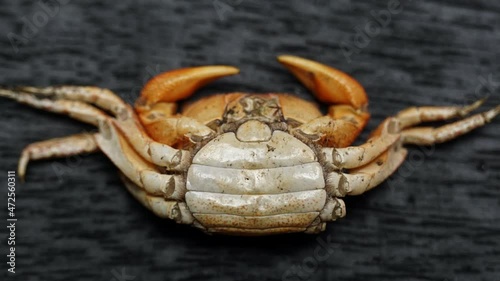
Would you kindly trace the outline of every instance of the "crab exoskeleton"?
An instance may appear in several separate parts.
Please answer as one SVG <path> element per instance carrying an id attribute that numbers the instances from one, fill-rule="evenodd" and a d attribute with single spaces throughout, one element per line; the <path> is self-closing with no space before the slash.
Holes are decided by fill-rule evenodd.
<path id="1" fill-rule="evenodd" d="M 367 98 L 363 87 L 347 74 L 316 62 L 292 56 L 281 56 L 277 59 L 283 64 L 321 101 L 330 105 L 327 114 L 323 115 L 315 104 L 290 95 L 278 93 L 257 94 L 235 93 L 213 95 L 189 104 L 178 115 L 176 102 L 187 98 L 202 85 L 221 77 L 238 73 L 238 69 L 227 66 L 210 66 L 187 68 L 161 74 L 153 78 L 143 89 L 134 109 L 109 90 L 92 87 L 61 86 L 40 88 L 34 87 L 1 88 L 0 95 L 37 108 L 63 114 L 98 127 L 99 131 L 94 134 L 83 134 L 31 144 L 23 151 L 19 166 L 19 176 L 24 177 L 29 160 L 68 156 L 97 151 L 103 151 L 118 168 L 129 191 L 144 205 L 159 216 L 198 227 L 206 232 L 239 235 L 262 235 L 295 232 L 317 233 L 325 229 L 325 223 L 345 216 L 346 211 L 342 196 L 361 194 L 378 185 L 393 173 L 403 161 L 407 153 L 404 144 L 429 145 L 449 140 L 491 121 L 500 111 L 500 106 L 485 112 L 467 117 L 470 112 L 481 105 L 482 100 L 468 106 L 428 107 L 409 108 L 386 120 L 373 132 L 367 142 L 359 146 L 350 146 L 368 121 Z M 441 127 L 413 127 L 423 122 L 445 120 L 457 117 L 462 119 Z"/>

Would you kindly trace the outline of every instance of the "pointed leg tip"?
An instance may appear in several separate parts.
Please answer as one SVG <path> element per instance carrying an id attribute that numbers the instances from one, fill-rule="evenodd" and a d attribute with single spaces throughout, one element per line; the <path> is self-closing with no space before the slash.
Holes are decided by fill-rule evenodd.
<path id="1" fill-rule="evenodd" d="M 21 182 L 25 182 L 25 177 L 28 164 L 30 159 L 28 149 L 28 147 L 24 149 L 19 160 L 17 170 L 18 175 L 21 181 Z"/>
<path id="2" fill-rule="evenodd" d="M 493 110 L 496 114 L 496 115 L 500 114 L 500 105 L 497 105 Z"/>
<path id="3" fill-rule="evenodd" d="M 22 169 L 18 169 L 17 173 L 18 175 L 18 177 L 21 183 L 25 183 L 26 181 L 26 175 L 25 170 Z"/>
<path id="4" fill-rule="evenodd" d="M 471 109 L 473 110 L 478 108 L 485 103 L 488 98 L 487 96 L 485 97 L 480 99 L 476 101 L 470 105 L 469 104 L 469 108 L 473 108 Z"/>
<path id="5" fill-rule="evenodd" d="M 500 105 L 497 105 L 497 106 L 491 109 L 490 111 L 495 113 L 495 115 L 500 114 Z"/>
<path id="6" fill-rule="evenodd" d="M 484 104 L 488 97 L 484 97 L 486 98 L 482 98 L 470 104 L 465 106 L 459 111 L 459 115 L 462 117 L 464 117 L 471 113 L 473 111 L 477 109 L 482 105 Z"/>
<path id="7" fill-rule="evenodd" d="M 487 99 L 488 101 L 489 96 L 486 96 L 478 100 L 482 103 L 484 103 Z"/>
<path id="8" fill-rule="evenodd" d="M 491 122 L 496 116 L 500 114 L 500 105 L 497 105 L 497 106 L 483 113 L 482 114 L 482 115 L 486 121 L 487 122 Z"/>

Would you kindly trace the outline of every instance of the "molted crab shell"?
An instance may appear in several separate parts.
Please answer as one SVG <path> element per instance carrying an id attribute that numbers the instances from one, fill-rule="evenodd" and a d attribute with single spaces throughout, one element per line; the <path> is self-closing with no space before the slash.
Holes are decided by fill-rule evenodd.
<path id="1" fill-rule="evenodd" d="M 163 73 L 153 78 L 144 88 L 134 110 L 110 90 L 91 87 L 59 86 L 42 88 L 30 87 L 0 88 L 0 95 L 42 109 L 63 114 L 98 127 L 100 132 L 93 134 L 81 134 L 32 144 L 24 150 L 19 163 L 19 176 L 24 177 L 28 161 L 33 160 L 101 151 L 118 167 L 127 188 L 141 203 L 159 216 L 195 226 L 207 232 L 237 235 L 263 235 L 296 232 L 317 233 L 324 230 L 327 222 L 343 217 L 346 212 L 342 196 L 361 194 L 378 185 L 393 173 L 407 156 L 403 144 L 429 145 L 449 140 L 491 121 L 500 111 L 500 106 L 480 114 L 464 117 L 482 104 L 482 100 L 466 107 L 413 107 L 385 120 L 371 135 L 367 142 L 359 146 L 350 146 L 368 121 L 367 98 L 362 86 L 345 73 L 313 61 L 291 56 L 282 56 L 278 59 L 321 101 L 329 104 L 328 114 L 322 115 L 315 104 L 287 94 L 256 94 L 234 93 L 216 95 L 202 99 L 189 105 L 177 115 L 175 102 L 187 98 L 199 87 L 215 79 L 237 73 L 238 69 L 227 66 L 212 66 L 189 68 Z M 438 128 L 414 127 L 422 122 L 445 120 L 457 117 L 463 119 Z"/>

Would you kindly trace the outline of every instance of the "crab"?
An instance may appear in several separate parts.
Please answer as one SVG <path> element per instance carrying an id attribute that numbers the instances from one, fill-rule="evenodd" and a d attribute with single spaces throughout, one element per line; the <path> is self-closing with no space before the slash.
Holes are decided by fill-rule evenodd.
<path id="1" fill-rule="evenodd" d="M 465 116 L 482 105 L 483 99 L 467 106 L 417 107 L 408 108 L 383 121 L 364 144 L 357 146 L 351 145 L 365 126 L 369 118 L 367 96 L 362 86 L 346 73 L 314 61 L 294 56 L 278 56 L 278 61 L 291 71 L 320 101 L 329 105 L 327 114 L 323 115 L 316 104 L 285 93 L 250 94 L 238 92 L 213 95 L 188 104 L 178 114 L 176 102 L 188 98 L 200 87 L 216 79 L 238 73 L 239 69 L 229 66 L 206 66 L 186 68 L 163 73 L 151 79 L 142 89 L 140 97 L 133 108 L 110 90 L 93 87 L 64 86 L 50 87 L 4 87 L 0 89 L 0 95 L 43 110 L 68 115 L 73 118 L 96 126 L 99 132 L 74 135 L 31 144 L 23 150 L 18 167 L 19 177 L 24 178 L 29 161 L 101 151 L 116 165 L 127 188 L 136 199 L 158 216 L 196 227 L 208 233 L 236 235 L 265 235 L 297 232 L 318 233 L 325 230 L 327 222 L 334 221 L 345 216 L 346 208 L 342 198 L 349 195 L 360 195 L 382 183 L 401 165 L 407 154 L 404 144 L 427 145 L 445 142 L 490 122 L 500 111 L 500 106 L 472 116 Z M 461 119 L 440 127 L 415 127 L 423 122 L 448 120 L 453 118 Z"/>

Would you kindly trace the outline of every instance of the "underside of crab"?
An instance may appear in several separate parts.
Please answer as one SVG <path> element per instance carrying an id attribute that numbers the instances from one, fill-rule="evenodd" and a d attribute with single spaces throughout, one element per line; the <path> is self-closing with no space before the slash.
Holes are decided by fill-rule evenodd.
<path id="1" fill-rule="evenodd" d="M 391 175 L 405 159 L 407 152 L 403 144 L 430 145 L 447 141 L 481 126 L 490 121 L 500 112 L 500 106 L 485 112 L 467 117 L 469 113 L 482 105 L 482 100 L 468 106 L 412 107 L 386 119 L 371 135 L 367 142 L 359 146 L 351 146 L 369 119 L 367 96 L 362 86 L 347 74 L 322 64 L 294 56 L 281 56 L 277 59 L 284 65 L 322 102 L 328 104 L 328 112 L 324 116 L 315 104 L 284 93 L 249 94 L 237 92 L 210 96 L 189 104 L 178 113 L 176 102 L 188 98 L 200 87 L 216 79 L 238 73 L 238 69 L 228 66 L 209 66 L 186 68 L 160 74 L 147 83 L 133 108 L 110 90 L 93 87 L 60 86 L 56 87 L 28 87 L 0 88 L 0 95 L 43 110 L 68 115 L 73 118 L 96 126 L 99 132 L 92 134 L 82 134 L 30 144 L 23 152 L 19 164 L 19 176 L 24 177 L 28 161 L 102 151 L 117 166 L 128 189 L 142 204 L 159 216 L 195 226 L 207 232 L 237 235 L 263 235 L 294 232 L 317 233 L 325 229 L 326 222 L 333 221 L 344 216 L 346 212 L 342 196 L 362 194 L 378 185 Z M 461 119 L 441 127 L 415 127 L 423 122 L 448 120 L 453 118 Z"/>

